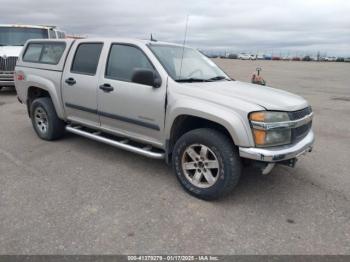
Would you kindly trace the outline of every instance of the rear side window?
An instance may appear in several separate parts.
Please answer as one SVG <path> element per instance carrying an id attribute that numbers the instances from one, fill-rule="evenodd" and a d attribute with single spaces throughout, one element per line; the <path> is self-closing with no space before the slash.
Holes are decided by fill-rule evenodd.
<path id="1" fill-rule="evenodd" d="M 51 64 L 55 65 L 59 63 L 61 57 L 65 49 L 65 43 L 32 43 L 27 46 L 27 48 L 23 57 L 23 61 L 27 62 L 40 63 L 47 64 Z"/>
<path id="2" fill-rule="evenodd" d="M 42 53 L 41 62 L 46 63 L 53 64 L 57 64 L 59 61 L 65 48 L 65 46 L 63 45 L 44 45 Z"/>
<path id="3" fill-rule="evenodd" d="M 108 60 L 106 72 L 106 77 L 110 78 L 130 82 L 131 80 L 134 69 L 149 69 L 154 70 L 153 66 L 149 61 L 145 54 L 138 48 L 133 46 L 117 44 L 113 44 L 111 48 Z"/>
<path id="4" fill-rule="evenodd" d="M 95 75 L 96 73 L 97 68 L 100 56 L 100 55 L 103 45 L 102 43 L 84 43 L 79 45 L 76 51 L 74 59 L 72 64 L 71 71 L 71 72 L 80 74 Z"/>
<path id="5" fill-rule="evenodd" d="M 23 61 L 34 62 L 39 62 L 41 54 L 41 53 L 43 46 L 42 44 L 29 44 L 23 57 Z"/>

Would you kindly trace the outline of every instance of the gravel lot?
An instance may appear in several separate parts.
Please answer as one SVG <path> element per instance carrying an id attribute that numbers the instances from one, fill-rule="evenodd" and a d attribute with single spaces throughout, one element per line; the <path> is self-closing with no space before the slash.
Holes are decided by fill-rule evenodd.
<path id="1" fill-rule="evenodd" d="M 349 81 L 350 63 L 330 63 L 263 61 L 242 61 L 217 59 L 217 63 L 237 80 L 249 81 L 252 73 L 258 65 L 263 67 L 263 74 L 269 85 L 299 94 L 307 98 L 312 105 L 315 113 L 314 128 L 317 140 L 314 151 L 299 162 L 296 168 L 278 167 L 268 176 L 262 176 L 251 170 L 246 170 L 236 190 L 228 197 L 219 201 L 207 202 L 193 198 L 184 192 L 169 168 L 162 161 L 152 160 L 83 138 L 69 134 L 62 140 L 55 142 L 44 142 L 35 135 L 26 113 L 25 107 L 17 102 L 15 93 L 9 89 L 0 91 L 0 254 L 131 254 L 135 253 L 154 254 L 350 254 L 350 88 Z"/>

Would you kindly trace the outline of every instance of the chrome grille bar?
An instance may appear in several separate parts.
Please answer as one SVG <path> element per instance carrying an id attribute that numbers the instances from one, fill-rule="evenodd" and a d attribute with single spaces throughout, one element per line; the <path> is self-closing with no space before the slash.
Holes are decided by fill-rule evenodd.
<path id="1" fill-rule="evenodd" d="M 14 71 L 16 64 L 18 58 L 16 57 L 8 57 L 5 59 L 4 57 L 0 57 L 0 71 Z"/>

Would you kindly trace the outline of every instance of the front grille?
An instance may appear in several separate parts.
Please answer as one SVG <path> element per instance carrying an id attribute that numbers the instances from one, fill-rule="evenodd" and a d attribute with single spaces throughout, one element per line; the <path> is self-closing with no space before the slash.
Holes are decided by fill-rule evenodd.
<path id="1" fill-rule="evenodd" d="M 302 126 L 292 129 L 292 141 L 295 142 L 299 141 L 305 137 L 307 135 L 311 128 L 312 124 L 312 122 L 310 122 Z"/>
<path id="2" fill-rule="evenodd" d="M 305 137 L 309 132 L 312 126 L 312 121 L 310 121 L 310 122 L 306 124 L 296 128 L 292 129 L 292 134 L 291 132 L 292 138 L 292 143 L 298 142 L 299 141 Z M 297 120 L 302 118 L 312 113 L 312 111 L 311 107 L 308 107 L 301 110 L 296 111 L 288 113 L 291 120 Z"/>
<path id="3" fill-rule="evenodd" d="M 310 107 L 306 107 L 306 108 L 296 111 L 287 113 L 289 114 L 290 121 L 291 120 L 295 120 L 300 119 L 308 115 L 312 112 L 312 108 Z"/>
<path id="4" fill-rule="evenodd" d="M 6 59 L 2 57 L 0 57 L 0 71 L 14 71 L 18 57 L 7 57 Z"/>

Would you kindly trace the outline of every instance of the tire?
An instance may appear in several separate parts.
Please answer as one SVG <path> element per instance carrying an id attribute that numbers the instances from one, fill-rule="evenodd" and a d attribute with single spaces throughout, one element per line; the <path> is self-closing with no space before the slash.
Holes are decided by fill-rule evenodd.
<path id="1" fill-rule="evenodd" d="M 57 114 L 51 99 L 48 97 L 42 97 L 34 100 L 31 105 L 30 112 L 31 119 L 34 130 L 41 139 L 50 141 L 55 140 L 60 138 L 64 135 L 65 131 L 65 122 L 58 118 Z"/>
<path id="2" fill-rule="evenodd" d="M 237 149 L 229 138 L 222 133 L 213 129 L 201 128 L 189 132 L 183 135 L 176 143 L 174 148 L 172 162 L 174 171 L 179 181 L 185 190 L 195 197 L 206 200 L 214 200 L 224 196 L 231 192 L 238 183 L 241 173 L 241 161 Z M 193 159 L 199 157 L 203 157 L 198 161 Z M 204 155 L 206 151 L 206 156 L 202 162 Z M 193 155 L 193 150 L 196 154 Z M 201 153 L 203 149 L 203 154 Z"/>

